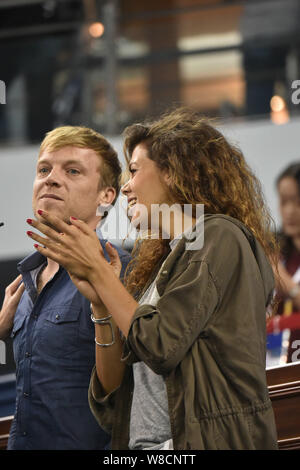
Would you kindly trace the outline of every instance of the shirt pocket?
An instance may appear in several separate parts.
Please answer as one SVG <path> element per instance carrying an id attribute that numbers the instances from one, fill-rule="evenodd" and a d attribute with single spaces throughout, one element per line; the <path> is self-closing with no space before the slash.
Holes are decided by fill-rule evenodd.
<path id="1" fill-rule="evenodd" d="M 25 319 L 26 321 L 26 315 L 16 315 L 15 318 L 13 328 L 11 333 L 11 337 L 13 340 L 13 350 L 15 363 L 18 364 L 25 346 L 24 329 Z"/>
<path id="2" fill-rule="evenodd" d="M 41 353 L 57 358 L 62 358 L 75 352 L 80 348 L 79 333 L 79 317 L 81 310 L 80 308 L 61 307 L 57 307 L 48 310 L 44 313 L 39 334 L 38 348 Z"/>

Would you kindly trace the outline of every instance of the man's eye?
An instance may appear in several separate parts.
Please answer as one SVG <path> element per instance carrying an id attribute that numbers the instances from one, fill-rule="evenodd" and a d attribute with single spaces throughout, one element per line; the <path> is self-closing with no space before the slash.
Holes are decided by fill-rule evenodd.
<path id="1" fill-rule="evenodd" d="M 79 174 L 79 171 L 75 169 L 72 169 L 72 168 L 67 171 L 71 174 Z"/>
<path id="2" fill-rule="evenodd" d="M 49 169 L 45 167 L 40 167 L 42 168 L 39 168 L 38 172 L 42 174 L 44 174 L 48 172 L 49 170 Z"/>

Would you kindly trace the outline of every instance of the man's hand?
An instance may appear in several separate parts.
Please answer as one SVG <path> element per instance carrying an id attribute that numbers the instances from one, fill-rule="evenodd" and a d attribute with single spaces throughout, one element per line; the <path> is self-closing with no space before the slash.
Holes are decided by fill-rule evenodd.
<path id="1" fill-rule="evenodd" d="M 0 314 L 0 339 L 5 339 L 9 334 L 13 326 L 14 316 L 18 305 L 25 288 L 22 279 L 22 275 L 19 275 L 12 283 L 8 285 L 5 291 L 5 296 Z"/>

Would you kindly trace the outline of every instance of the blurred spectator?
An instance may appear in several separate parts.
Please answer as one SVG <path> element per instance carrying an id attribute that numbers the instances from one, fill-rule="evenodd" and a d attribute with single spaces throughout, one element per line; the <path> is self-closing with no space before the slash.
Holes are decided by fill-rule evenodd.
<path id="1" fill-rule="evenodd" d="M 287 167 L 277 178 L 277 187 L 279 198 L 279 204 L 282 223 L 282 227 L 280 235 L 281 259 L 278 268 L 281 279 L 281 285 L 276 287 L 280 301 L 278 309 L 278 314 L 283 315 L 290 315 L 296 312 L 300 312 L 300 162 L 296 162 Z M 292 354 L 296 349 L 292 347 L 295 340 L 300 340 L 300 330 L 291 330 L 290 333 L 287 355 L 287 362 L 293 362 Z"/>

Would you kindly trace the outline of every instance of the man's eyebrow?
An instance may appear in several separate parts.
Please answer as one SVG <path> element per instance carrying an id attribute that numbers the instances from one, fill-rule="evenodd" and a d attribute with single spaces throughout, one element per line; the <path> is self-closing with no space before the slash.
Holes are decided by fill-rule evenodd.
<path id="1" fill-rule="evenodd" d="M 67 160 L 62 163 L 64 166 L 69 165 L 74 165 L 81 166 L 82 168 L 83 164 L 80 161 L 72 159 L 68 160 Z M 38 161 L 37 163 L 47 163 L 52 164 L 52 161 L 46 157 L 41 157 Z"/>
<path id="2" fill-rule="evenodd" d="M 66 161 L 62 164 L 67 165 L 76 165 L 83 166 L 83 163 L 81 161 L 75 160 L 73 160 L 71 159 Z"/>

